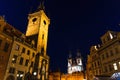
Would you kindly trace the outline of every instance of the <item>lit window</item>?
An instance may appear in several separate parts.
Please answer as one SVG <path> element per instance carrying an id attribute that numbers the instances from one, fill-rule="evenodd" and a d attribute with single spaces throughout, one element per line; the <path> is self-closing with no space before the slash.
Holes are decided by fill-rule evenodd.
<path id="1" fill-rule="evenodd" d="M 115 62 L 113 65 L 114 69 L 114 70 L 118 70 L 117 65 Z"/>

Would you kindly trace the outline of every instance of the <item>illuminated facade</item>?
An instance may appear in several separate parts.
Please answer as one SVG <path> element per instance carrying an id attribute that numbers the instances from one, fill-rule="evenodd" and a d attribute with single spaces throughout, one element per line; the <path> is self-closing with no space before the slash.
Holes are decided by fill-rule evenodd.
<path id="1" fill-rule="evenodd" d="M 49 76 L 49 80 L 86 80 L 86 74 L 84 70 L 83 69 L 82 58 L 80 52 L 77 52 L 77 54 L 76 58 L 72 58 L 71 52 L 69 55 L 68 60 L 68 70 L 67 68 L 68 72 L 69 73 L 65 74 L 60 72 L 61 71 L 50 72 Z"/>
<path id="2" fill-rule="evenodd" d="M 49 75 L 49 80 L 86 80 L 86 78 L 84 72 L 77 72 L 70 74 L 66 74 L 62 73 L 59 71 L 54 71 L 56 72 L 51 72 Z"/>
<path id="3" fill-rule="evenodd" d="M 49 57 L 46 52 L 47 48 L 48 29 L 50 23 L 50 19 L 48 18 L 44 12 L 44 7 L 42 3 L 41 3 L 39 8 L 38 9 L 38 10 L 33 13 L 29 14 L 28 19 L 28 24 L 26 34 L 24 34 L 9 24 L 4 20 L 4 17 L 0 17 L 0 52 L 1 50 L 0 59 L 0 80 L 36 80 L 38 79 L 43 80 L 47 80 L 48 78 L 49 59 Z"/>
<path id="4" fill-rule="evenodd" d="M 92 46 L 90 50 L 90 55 L 88 55 L 88 58 L 86 67 L 87 71 L 86 70 L 88 80 L 92 80 L 97 76 L 102 76 L 106 77 L 104 76 L 109 77 L 107 76 L 111 77 L 114 73 L 119 73 L 120 71 L 120 32 L 108 31 L 101 37 L 101 40 L 102 44 L 96 46 Z"/>
<path id="5" fill-rule="evenodd" d="M 79 72 L 83 71 L 83 67 L 81 54 L 78 52 L 77 53 L 77 54 L 76 58 L 72 58 L 71 52 L 69 55 L 68 62 L 68 73 L 71 74 L 75 72 Z"/>

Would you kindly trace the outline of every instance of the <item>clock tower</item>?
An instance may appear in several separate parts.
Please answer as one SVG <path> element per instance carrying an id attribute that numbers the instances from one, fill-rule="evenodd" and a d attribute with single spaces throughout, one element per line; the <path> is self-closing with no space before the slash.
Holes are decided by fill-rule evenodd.
<path id="1" fill-rule="evenodd" d="M 28 24 L 26 32 L 26 38 L 29 38 L 26 40 L 31 43 L 32 47 L 36 49 L 36 56 L 34 66 L 32 73 L 32 74 L 36 76 L 36 78 L 41 80 L 47 80 L 48 78 L 48 72 L 49 60 L 49 56 L 46 54 L 47 50 L 46 52 L 47 46 L 48 30 L 50 22 L 50 20 L 46 15 L 44 11 L 44 6 L 43 1 L 42 1 L 39 6 L 37 10 L 38 11 L 33 12 L 35 13 L 30 13 L 28 16 Z M 33 40 L 31 41 L 28 40 Z"/>
<path id="2" fill-rule="evenodd" d="M 44 51 L 43 55 L 46 55 L 47 42 L 48 34 L 48 29 L 50 22 L 50 20 L 46 15 L 44 11 L 44 8 L 42 6 L 44 5 L 42 4 L 41 3 L 37 11 L 33 13 L 28 15 L 28 24 L 26 32 L 26 36 L 30 38 L 30 37 L 33 38 L 37 37 L 38 38 L 33 40 L 35 41 L 32 41 L 32 42 L 34 46 L 35 47 L 36 47 L 38 52 Z"/>

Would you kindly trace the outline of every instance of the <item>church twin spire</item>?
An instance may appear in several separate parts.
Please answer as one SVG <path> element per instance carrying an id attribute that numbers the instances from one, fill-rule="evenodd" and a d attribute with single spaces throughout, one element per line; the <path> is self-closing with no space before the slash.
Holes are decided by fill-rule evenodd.
<path id="1" fill-rule="evenodd" d="M 69 52 L 68 61 L 68 73 L 70 74 L 75 72 L 79 72 L 83 71 L 83 67 L 81 54 L 78 50 L 75 58 L 73 58 L 71 52 Z"/>

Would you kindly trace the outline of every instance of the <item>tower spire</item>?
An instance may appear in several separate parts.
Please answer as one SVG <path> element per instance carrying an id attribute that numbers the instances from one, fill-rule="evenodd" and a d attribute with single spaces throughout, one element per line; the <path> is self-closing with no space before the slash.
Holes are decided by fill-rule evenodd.
<path id="1" fill-rule="evenodd" d="M 81 57 L 81 54 L 79 48 L 77 51 L 77 57 Z"/>
<path id="2" fill-rule="evenodd" d="M 40 10 L 45 10 L 44 1 L 45 0 L 41 0 L 37 10 L 39 11 Z"/>
<path id="3" fill-rule="evenodd" d="M 70 50 L 69 52 L 69 57 L 67 58 L 72 58 L 72 54 Z"/>

